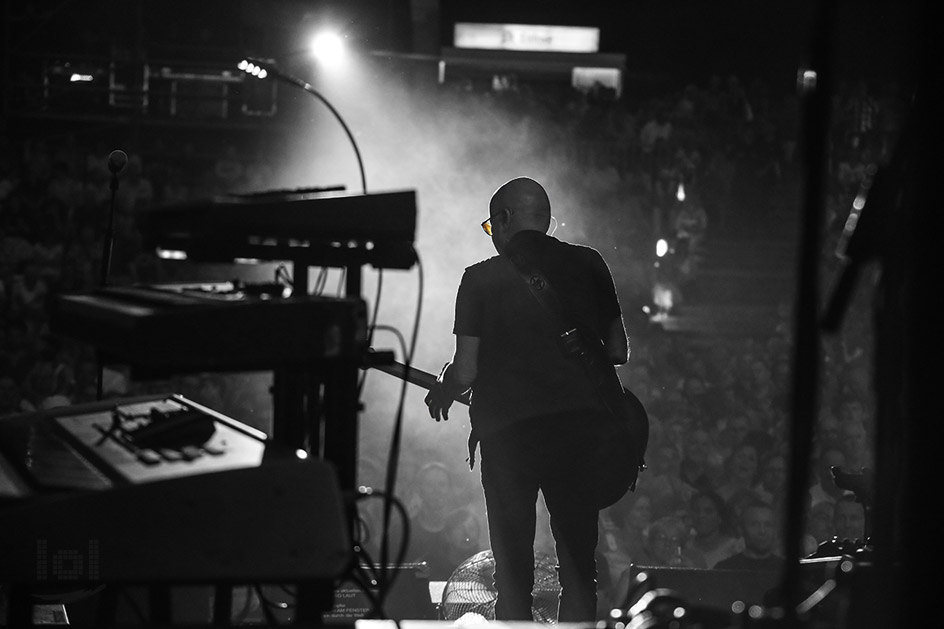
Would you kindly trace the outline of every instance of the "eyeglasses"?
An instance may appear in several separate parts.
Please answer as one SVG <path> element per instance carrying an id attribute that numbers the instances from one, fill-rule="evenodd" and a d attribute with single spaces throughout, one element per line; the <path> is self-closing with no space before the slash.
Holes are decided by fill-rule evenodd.
<path id="1" fill-rule="evenodd" d="M 493 236 L 493 231 L 491 223 L 491 216 L 480 224 L 483 230 L 489 237 Z M 556 230 L 558 226 L 558 222 L 555 217 L 551 216 L 551 221 L 553 221 L 553 225 L 549 231 L 547 235 L 552 235 Z"/>

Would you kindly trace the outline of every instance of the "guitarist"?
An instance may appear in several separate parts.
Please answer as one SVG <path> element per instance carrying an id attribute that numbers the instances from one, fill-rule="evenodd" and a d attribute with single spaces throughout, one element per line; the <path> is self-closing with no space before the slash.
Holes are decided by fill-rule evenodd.
<path id="1" fill-rule="evenodd" d="M 609 369 L 628 360 L 629 348 L 615 287 L 607 265 L 598 251 L 546 236 L 551 220 L 550 202 L 544 188 L 531 178 L 519 177 L 506 182 L 491 196 L 488 219 L 481 225 L 500 254 L 466 268 L 458 289 L 454 329 L 456 344 L 452 363 L 447 363 L 425 401 L 433 420 L 448 419 L 449 406 L 457 396 L 473 387 L 471 408 L 470 464 L 474 466 L 475 445 L 480 444 L 482 478 L 498 596 L 495 611 L 497 620 L 532 621 L 533 551 L 538 490 L 542 490 L 549 513 L 558 556 L 560 585 L 559 622 L 592 622 L 596 616 L 596 552 L 600 503 L 595 490 L 602 481 L 596 464 L 611 435 L 612 416 L 580 365 L 563 355 L 554 326 L 511 260 L 527 259 L 538 265 L 572 319 L 577 322 Z"/>

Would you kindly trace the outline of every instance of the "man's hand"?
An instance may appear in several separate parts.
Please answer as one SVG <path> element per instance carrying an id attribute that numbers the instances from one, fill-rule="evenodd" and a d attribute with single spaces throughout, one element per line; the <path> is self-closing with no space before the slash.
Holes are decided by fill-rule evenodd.
<path id="1" fill-rule="evenodd" d="M 451 363 L 446 363 L 436 381 L 431 388 L 424 400 L 428 408 L 429 412 L 431 418 L 437 421 L 449 419 L 448 413 L 451 406 L 454 401 L 454 397 L 447 383 L 447 374 Z"/>

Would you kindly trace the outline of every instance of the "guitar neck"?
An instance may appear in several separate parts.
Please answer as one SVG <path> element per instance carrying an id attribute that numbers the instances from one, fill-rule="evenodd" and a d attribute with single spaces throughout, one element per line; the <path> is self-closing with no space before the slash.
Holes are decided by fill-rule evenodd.
<path id="1" fill-rule="evenodd" d="M 428 390 L 432 388 L 438 378 L 431 373 L 396 361 L 390 364 L 376 364 L 371 366 L 373 368 Z M 470 403 L 470 395 L 468 392 L 456 398 L 456 401 L 468 406 Z"/>

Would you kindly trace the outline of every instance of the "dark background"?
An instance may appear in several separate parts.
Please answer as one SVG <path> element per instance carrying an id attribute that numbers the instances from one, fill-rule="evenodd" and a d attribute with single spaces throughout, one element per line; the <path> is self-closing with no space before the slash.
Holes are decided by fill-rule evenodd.
<path id="1" fill-rule="evenodd" d="M 669 77 L 679 81 L 692 81 L 714 74 L 736 73 L 744 79 L 794 76 L 798 65 L 808 62 L 818 3 L 806 0 L 752 2 L 743 0 L 637 0 L 620 2 L 553 0 L 538 2 L 519 0 L 447 0 L 429 5 L 434 15 L 438 6 L 438 44 L 450 46 L 455 21 L 553 24 L 594 26 L 601 28 L 601 52 L 625 53 L 629 75 Z M 369 48 L 408 52 L 416 48 L 414 16 L 425 3 L 406 0 L 282 0 L 264 1 L 103 0 L 91 3 L 11 0 L 4 9 L 10 36 L 10 52 L 62 50 L 91 52 L 114 45 L 132 49 L 146 46 L 150 54 L 181 55 L 191 46 L 243 49 L 262 54 L 282 53 L 303 47 L 307 34 L 323 23 L 342 24 L 350 36 Z M 909 65 L 908 50 L 914 38 L 913 3 L 884 0 L 866 3 L 841 0 L 829 37 L 837 68 L 851 80 L 900 78 Z"/>

